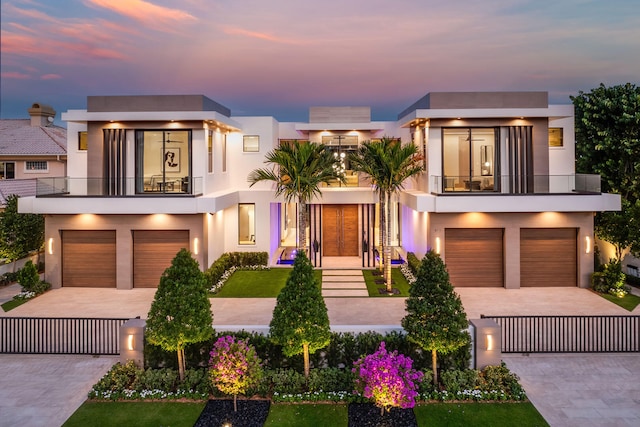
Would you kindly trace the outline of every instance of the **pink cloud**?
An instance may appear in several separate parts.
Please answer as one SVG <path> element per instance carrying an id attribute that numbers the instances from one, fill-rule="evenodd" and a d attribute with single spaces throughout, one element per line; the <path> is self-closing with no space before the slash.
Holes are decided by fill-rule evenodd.
<path id="1" fill-rule="evenodd" d="M 41 80 L 51 80 L 62 79 L 62 76 L 58 74 L 45 74 L 40 77 Z"/>
<path id="2" fill-rule="evenodd" d="M 299 40 L 288 39 L 275 36 L 269 34 L 251 31 L 246 30 L 241 28 L 233 27 L 226 27 L 224 30 L 225 33 L 231 35 L 240 35 L 245 36 L 251 38 L 255 38 L 283 44 L 299 45 L 302 44 Z"/>
<path id="3" fill-rule="evenodd" d="M 25 80 L 31 78 L 31 76 L 27 74 L 18 72 L 3 72 L 1 75 L 2 78 L 11 79 Z"/>
<path id="4" fill-rule="evenodd" d="M 126 55 L 119 51 L 111 49 L 80 42 L 70 42 L 48 38 L 36 37 L 29 35 L 21 35 L 3 32 L 0 46 L 4 53 L 26 56 L 38 56 L 49 59 L 77 59 L 78 54 L 82 59 L 125 59 Z"/>
<path id="5" fill-rule="evenodd" d="M 169 8 L 161 6 L 142 0 L 86 0 L 87 3 L 110 10 L 121 15 L 134 19 L 148 26 L 156 29 L 162 31 L 162 30 L 172 32 L 173 29 L 163 27 L 159 25 L 184 21 L 188 21 L 197 20 L 194 16 L 182 10 Z"/>

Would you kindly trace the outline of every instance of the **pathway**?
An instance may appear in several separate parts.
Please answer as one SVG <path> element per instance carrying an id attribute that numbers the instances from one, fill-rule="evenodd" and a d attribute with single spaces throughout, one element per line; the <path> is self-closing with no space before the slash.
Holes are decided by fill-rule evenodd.
<path id="1" fill-rule="evenodd" d="M 324 269 L 322 272 L 322 293 L 323 297 L 368 297 L 368 292 L 363 275 L 362 270 L 342 270 Z"/>

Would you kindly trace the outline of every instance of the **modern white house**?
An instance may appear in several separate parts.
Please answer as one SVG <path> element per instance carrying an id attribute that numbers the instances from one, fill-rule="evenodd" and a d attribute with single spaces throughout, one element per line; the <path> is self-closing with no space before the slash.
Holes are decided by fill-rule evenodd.
<path id="1" fill-rule="evenodd" d="M 389 121 L 372 121 L 370 107 L 310 107 L 308 122 L 279 122 L 273 117 L 234 117 L 229 109 L 202 95 L 88 96 L 86 110 L 69 110 L 61 116 L 68 126 L 68 177 L 39 179 L 37 196 L 20 199 L 19 211 L 45 214 L 45 279 L 55 287 L 111 287 L 121 289 L 158 286 L 159 277 L 181 247 L 189 248 L 204 270 L 225 251 L 267 251 L 273 266 L 290 262 L 296 240 L 296 205 L 274 197 L 274 188 L 267 182 L 250 187 L 247 178 L 251 171 L 264 166 L 266 152 L 292 140 L 322 142 L 344 162 L 345 183 L 323 186 L 322 196 L 310 202 L 307 239 L 310 258 L 316 267 L 327 267 L 337 260 L 353 268 L 375 267 L 380 234 L 377 196 L 366 178 L 350 170 L 347 156 L 364 141 L 388 136 L 417 145 L 424 158 L 425 171 L 399 194 L 391 217 L 394 257 L 398 263 L 411 251 L 420 257 L 431 248 L 442 255 L 455 286 L 518 288 L 536 286 L 588 286 L 593 267 L 593 219 L 595 212 L 620 209 L 620 196 L 600 193 L 600 176 L 575 174 L 574 114 L 572 105 L 549 105 L 547 92 L 431 92 Z"/>

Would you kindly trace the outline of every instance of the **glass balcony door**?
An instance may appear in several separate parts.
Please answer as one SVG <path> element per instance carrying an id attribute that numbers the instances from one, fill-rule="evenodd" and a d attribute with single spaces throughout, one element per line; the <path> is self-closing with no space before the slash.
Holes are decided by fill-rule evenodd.
<path id="1" fill-rule="evenodd" d="M 157 130 L 149 131 L 136 131 L 136 193 L 189 193 L 191 180 L 191 130 L 173 130 L 169 131 Z"/>
<path id="2" fill-rule="evenodd" d="M 496 191 L 497 183 L 494 179 L 497 173 L 498 146 L 497 142 L 498 130 L 494 128 L 444 128 L 442 141 L 443 147 L 443 191 Z"/>

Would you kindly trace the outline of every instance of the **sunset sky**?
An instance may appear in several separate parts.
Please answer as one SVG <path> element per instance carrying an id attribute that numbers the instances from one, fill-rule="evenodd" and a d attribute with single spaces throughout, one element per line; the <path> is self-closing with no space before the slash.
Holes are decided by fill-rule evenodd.
<path id="1" fill-rule="evenodd" d="M 640 1 L 634 0 L 265 0 L 1 0 L 1 118 L 29 117 L 26 110 L 35 102 L 50 104 L 58 113 L 71 109 L 85 109 L 87 95 L 182 94 L 203 94 L 230 108 L 233 115 L 271 115 L 282 121 L 307 120 L 309 106 L 371 106 L 374 120 L 394 120 L 399 112 L 430 91 L 548 90 L 551 103 L 571 103 L 569 96 L 598 86 L 640 82 Z"/>

